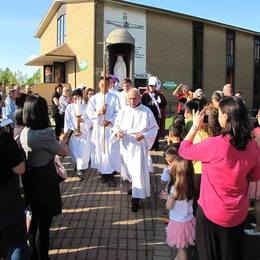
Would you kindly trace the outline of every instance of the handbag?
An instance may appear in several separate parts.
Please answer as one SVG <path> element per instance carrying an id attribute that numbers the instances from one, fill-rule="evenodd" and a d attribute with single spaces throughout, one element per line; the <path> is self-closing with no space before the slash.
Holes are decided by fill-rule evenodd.
<path id="1" fill-rule="evenodd" d="M 56 170 L 57 173 L 60 178 L 60 181 L 63 181 L 67 179 L 68 177 L 68 176 L 67 172 L 65 168 L 62 164 L 60 159 L 58 155 L 56 155 L 54 159 L 54 163 Z"/>

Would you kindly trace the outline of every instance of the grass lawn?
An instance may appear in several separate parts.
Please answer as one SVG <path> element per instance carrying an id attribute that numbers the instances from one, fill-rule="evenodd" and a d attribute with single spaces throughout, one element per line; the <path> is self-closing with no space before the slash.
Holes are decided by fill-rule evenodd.
<path id="1" fill-rule="evenodd" d="M 173 118 L 174 117 L 167 117 L 165 121 L 165 130 L 168 130 L 170 125 L 172 124 Z"/>

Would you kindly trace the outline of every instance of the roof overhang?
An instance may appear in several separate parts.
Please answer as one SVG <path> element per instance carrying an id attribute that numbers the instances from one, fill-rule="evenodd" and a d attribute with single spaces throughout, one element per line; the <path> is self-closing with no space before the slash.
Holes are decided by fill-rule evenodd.
<path id="1" fill-rule="evenodd" d="M 55 62 L 67 62 L 71 60 L 75 59 L 75 54 L 69 46 L 66 43 L 49 52 L 40 56 L 36 57 L 36 58 L 29 61 L 24 65 L 28 66 L 36 66 L 51 65 Z"/>
<path id="2" fill-rule="evenodd" d="M 176 12 L 168 10 L 150 6 L 135 3 L 126 1 L 118 0 L 103 0 L 104 2 L 116 4 L 121 5 L 130 6 L 136 8 L 142 9 L 147 11 L 151 11 L 164 14 L 173 15 L 176 17 L 183 18 L 189 20 L 201 22 L 207 24 L 224 28 L 238 31 L 246 33 L 255 35 L 260 36 L 260 33 L 255 31 L 250 30 L 222 23 L 197 17 Z M 47 27 L 59 8 L 63 4 L 75 3 L 88 2 L 95 1 L 93 0 L 54 0 L 52 4 L 38 27 L 37 31 L 35 32 L 34 37 L 39 38 L 41 37 Z"/>
<path id="3" fill-rule="evenodd" d="M 35 38 L 40 38 L 51 21 L 54 16 L 55 15 L 62 4 L 73 3 L 89 2 L 89 0 L 54 0 L 52 4 L 46 13 L 44 17 L 38 27 L 34 35 Z"/>

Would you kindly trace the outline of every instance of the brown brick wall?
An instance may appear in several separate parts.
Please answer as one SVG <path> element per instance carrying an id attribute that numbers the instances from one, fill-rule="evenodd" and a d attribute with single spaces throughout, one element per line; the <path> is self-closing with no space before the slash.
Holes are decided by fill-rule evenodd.
<path id="1" fill-rule="evenodd" d="M 40 53 L 43 54 L 56 48 L 57 46 L 57 17 L 55 14 L 53 18 L 46 29 L 42 35 L 40 39 Z"/>
<path id="2" fill-rule="evenodd" d="M 94 50 L 94 12 L 94 2 L 86 2 L 88 3 L 83 3 L 67 4 L 67 44 L 75 51 L 77 59 L 77 63 L 76 86 L 82 83 L 89 87 L 93 86 L 94 60 L 93 50 Z M 75 83 L 74 65 L 73 62 L 69 62 L 66 67 L 68 75 L 68 83 L 72 83 L 71 84 L 73 88 Z M 79 64 L 82 60 L 88 61 L 88 69 L 84 71 L 80 71 Z"/>
<path id="3" fill-rule="evenodd" d="M 162 82 L 166 80 L 173 80 L 179 83 L 183 82 L 190 85 L 192 84 L 192 25 L 191 21 L 176 18 L 172 16 L 147 11 L 147 71 L 154 75 L 158 76 Z M 172 91 L 163 90 L 165 93 L 169 101 L 173 101 Z"/>

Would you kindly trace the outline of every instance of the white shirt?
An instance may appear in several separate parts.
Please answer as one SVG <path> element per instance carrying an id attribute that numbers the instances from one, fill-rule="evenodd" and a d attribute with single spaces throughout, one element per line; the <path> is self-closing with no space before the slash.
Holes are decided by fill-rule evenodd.
<path id="1" fill-rule="evenodd" d="M 194 216 L 193 215 L 193 200 L 189 200 L 188 202 L 185 198 L 185 200 L 175 200 L 172 210 L 171 208 L 169 214 L 171 220 L 179 222 L 186 222 L 192 220 Z M 174 192 L 174 187 L 172 187 L 171 192 L 172 195 Z"/>

